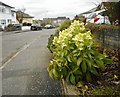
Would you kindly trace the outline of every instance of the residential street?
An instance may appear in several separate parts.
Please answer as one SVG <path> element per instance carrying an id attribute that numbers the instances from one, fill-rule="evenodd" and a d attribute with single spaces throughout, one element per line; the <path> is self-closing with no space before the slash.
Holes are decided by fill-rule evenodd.
<path id="1" fill-rule="evenodd" d="M 2 67 L 2 95 L 60 95 L 61 93 L 61 89 L 60 82 L 55 80 L 52 80 L 49 76 L 47 70 L 47 66 L 49 63 L 50 59 L 52 59 L 52 55 L 48 49 L 47 48 L 47 43 L 49 35 L 55 32 L 55 29 L 50 29 L 48 30 L 44 29 L 42 30 L 37 31 L 33 31 L 18 33 L 13 33 L 5 35 L 3 33 L 2 40 L 2 57 L 3 63 L 1 69 Z"/>

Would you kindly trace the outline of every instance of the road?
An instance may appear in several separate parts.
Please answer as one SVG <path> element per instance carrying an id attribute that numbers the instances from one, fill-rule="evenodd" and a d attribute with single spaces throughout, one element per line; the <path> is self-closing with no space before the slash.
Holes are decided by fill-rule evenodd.
<path id="1" fill-rule="evenodd" d="M 62 89 L 61 91 L 60 81 L 57 81 L 50 78 L 49 77 L 47 70 L 47 66 L 52 58 L 52 55 L 47 48 L 48 36 L 49 38 L 50 34 L 54 33 L 55 29 L 48 29 L 50 30 L 42 29 L 44 30 L 37 31 L 33 31 L 18 33 L 7 34 L 2 36 L 2 57 L 3 63 L 1 67 L 2 71 L 2 95 L 61 95 Z"/>

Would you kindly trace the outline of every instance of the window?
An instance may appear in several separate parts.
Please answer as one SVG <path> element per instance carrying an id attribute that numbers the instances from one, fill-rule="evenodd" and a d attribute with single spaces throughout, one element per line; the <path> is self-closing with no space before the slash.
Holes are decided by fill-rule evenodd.
<path id="1" fill-rule="evenodd" d="M 7 20 L 9 25 L 10 24 L 12 23 L 12 20 L 10 19 Z"/>
<path id="2" fill-rule="evenodd" d="M 5 13 L 6 9 L 5 11 L 5 7 L 2 7 L 1 11 L 3 12 L 1 13 Z"/>
<path id="3" fill-rule="evenodd" d="M 14 17 L 14 12 L 12 12 L 12 17 Z"/>
<path id="4" fill-rule="evenodd" d="M 6 20 L 1 20 L 1 24 L 4 25 L 6 25 Z"/>

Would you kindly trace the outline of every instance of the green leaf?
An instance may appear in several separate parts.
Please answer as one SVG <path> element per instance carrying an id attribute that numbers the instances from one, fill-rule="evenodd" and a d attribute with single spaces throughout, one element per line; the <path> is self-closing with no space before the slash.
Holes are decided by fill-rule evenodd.
<path id="1" fill-rule="evenodd" d="M 91 80 L 91 76 L 89 72 L 86 73 L 86 78 L 89 83 Z"/>
<path id="2" fill-rule="evenodd" d="M 86 66 L 86 62 L 84 61 L 83 61 L 81 66 L 83 73 L 85 73 L 87 68 Z"/>
<path id="3" fill-rule="evenodd" d="M 62 67 L 62 69 L 61 74 L 66 76 L 67 74 L 67 69 L 64 67 Z"/>
<path id="4" fill-rule="evenodd" d="M 87 59 L 85 59 L 87 63 L 87 65 L 90 71 L 91 67 L 91 63 L 92 65 L 91 60 Z"/>
<path id="5" fill-rule="evenodd" d="M 81 81 L 79 82 L 78 82 L 76 86 L 78 87 L 82 87 L 83 86 L 83 82 Z"/>
<path id="6" fill-rule="evenodd" d="M 90 69 L 91 73 L 92 73 L 97 76 L 98 76 L 98 73 L 94 67 L 91 67 L 91 71 Z"/>
<path id="7" fill-rule="evenodd" d="M 98 65 L 100 69 L 104 69 L 105 65 L 104 67 L 104 64 L 102 60 L 96 60 L 96 62 Z"/>
<path id="8" fill-rule="evenodd" d="M 64 52 L 61 52 L 61 57 L 65 56 L 64 55 Z"/>
<path id="9" fill-rule="evenodd" d="M 52 70 L 50 72 L 49 70 L 49 75 L 53 80 L 53 70 Z"/>
<path id="10" fill-rule="evenodd" d="M 90 53 L 88 53 L 88 56 L 91 60 L 92 58 L 92 57 Z"/>
<path id="11" fill-rule="evenodd" d="M 77 58 L 75 57 L 73 57 L 72 59 L 72 63 L 73 61 L 75 65 L 77 62 Z"/>
<path id="12" fill-rule="evenodd" d="M 60 74 L 55 70 L 57 69 L 53 69 L 53 73 L 55 77 L 55 78 L 59 79 L 60 78 Z"/>
<path id="13" fill-rule="evenodd" d="M 92 66 L 97 67 L 95 68 L 99 68 L 99 67 L 97 63 L 94 62 L 96 61 L 91 60 L 92 64 Z"/>
<path id="14" fill-rule="evenodd" d="M 76 84 L 75 79 L 75 77 L 72 73 L 70 77 L 70 82 L 75 85 Z"/>
<path id="15" fill-rule="evenodd" d="M 82 57 L 78 58 L 77 62 L 77 66 L 81 66 L 80 65 L 82 61 Z"/>
<path id="16" fill-rule="evenodd" d="M 71 62 L 72 62 L 70 56 L 67 56 L 68 61 Z"/>
<path id="17" fill-rule="evenodd" d="M 70 71 L 66 76 L 66 82 L 69 83 L 70 81 Z"/>
<path id="18" fill-rule="evenodd" d="M 77 70 L 73 73 L 79 76 L 83 75 L 81 74 L 83 73 L 79 70 Z"/>
<path id="19" fill-rule="evenodd" d="M 106 58 L 103 59 L 103 60 L 105 64 L 109 64 L 113 63 L 112 59 Z"/>

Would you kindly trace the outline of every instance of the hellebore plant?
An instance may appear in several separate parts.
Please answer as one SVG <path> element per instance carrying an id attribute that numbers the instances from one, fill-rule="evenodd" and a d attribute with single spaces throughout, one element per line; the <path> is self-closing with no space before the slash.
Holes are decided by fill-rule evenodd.
<path id="1" fill-rule="evenodd" d="M 77 85 L 80 81 L 84 80 L 87 81 L 91 81 L 92 79 L 92 75 L 98 76 L 99 70 L 103 70 L 105 66 L 104 64 L 107 64 L 111 62 L 111 60 L 106 57 L 106 55 L 99 53 L 97 49 L 96 48 L 97 45 L 92 36 L 91 32 L 86 30 L 84 24 L 85 23 L 78 23 L 80 22 L 75 20 L 68 29 L 66 29 L 61 32 L 59 32 L 59 36 L 58 37 L 54 37 L 53 42 L 54 48 L 52 47 L 50 48 L 53 53 L 54 57 L 54 58 L 49 64 L 47 69 L 51 78 L 59 79 L 64 78 L 68 83 L 72 83 L 73 85 Z"/>

